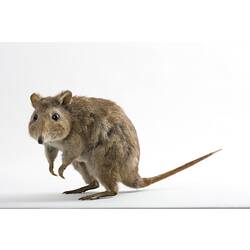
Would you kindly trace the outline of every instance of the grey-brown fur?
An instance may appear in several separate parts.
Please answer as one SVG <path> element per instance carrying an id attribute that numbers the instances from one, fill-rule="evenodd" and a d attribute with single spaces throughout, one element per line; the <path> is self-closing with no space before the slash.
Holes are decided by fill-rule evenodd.
<path id="1" fill-rule="evenodd" d="M 35 109 L 29 124 L 29 132 L 31 136 L 41 144 L 44 144 L 45 152 L 49 165 L 49 170 L 54 176 L 54 161 L 57 156 L 59 150 L 62 152 L 62 164 L 58 171 L 60 177 L 64 178 L 63 174 L 65 169 L 71 164 L 80 173 L 87 185 L 81 188 L 74 190 L 64 192 L 67 193 L 81 193 L 99 187 L 99 183 L 105 187 L 106 191 L 82 197 L 81 200 L 90 199 L 97 199 L 101 197 L 117 195 L 118 191 L 118 181 L 130 187 L 137 188 L 144 187 L 165 178 L 193 165 L 216 152 L 211 153 L 175 169 L 154 177 L 148 178 L 141 178 L 138 172 L 138 167 L 140 155 L 139 144 L 135 128 L 132 123 L 121 108 L 113 102 L 108 100 L 97 98 L 91 98 L 80 96 L 72 96 L 71 91 L 65 91 L 55 96 L 43 98 L 37 94 L 31 94 L 31 100 L 32 104 Z M 59 116 L 59 120 L 57 116 L 56 112 Z"/>

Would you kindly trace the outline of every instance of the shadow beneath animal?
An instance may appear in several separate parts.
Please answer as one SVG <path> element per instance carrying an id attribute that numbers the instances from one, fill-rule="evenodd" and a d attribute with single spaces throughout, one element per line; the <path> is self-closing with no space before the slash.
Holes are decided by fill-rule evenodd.
<path id="1" fill-rule="evenodd" d="M 82 201 L 78 201 L 79 198 L 85 195 L 88 195 L 96 193 L 92 191 L 89 191 L 85 193 L 73 194 L 53 193 L 36 193 L 16 194 L 8 194 L 0 195 L 0 207 L 4 207 L 1 205 L 5 204 L 12 203 L 41 203 L 45 202 L 47 203 L 68 202 L 84 202 Z M 129 195 L 133 193 L 144 192 L 151 191 L 148 189 L 140 189 L 136 190 L 120 191 L 118 195 L 114 197 L 102 198 L 102 200 L 105 199 L 112 199 L 125 195 Z"/>

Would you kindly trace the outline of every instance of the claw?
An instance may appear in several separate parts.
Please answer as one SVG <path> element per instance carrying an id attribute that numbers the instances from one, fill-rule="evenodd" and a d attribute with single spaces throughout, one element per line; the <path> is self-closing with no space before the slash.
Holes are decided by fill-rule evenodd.
<path id="1" fill-rule="evenodd" d="M 50 165 L 49 168 L 50 173 L 55 176 L 57 176 L 57 174 L 55 174 L 53 169 L 53 165 Z"/>
<path id="2" fill-rule="evenodd" d="M 66 167 L 65 166 L 61 166 L 58 171 L 59 176 L 64 179 L 65 179 L 65 176 L 64 178 L 63 173 Z"/>

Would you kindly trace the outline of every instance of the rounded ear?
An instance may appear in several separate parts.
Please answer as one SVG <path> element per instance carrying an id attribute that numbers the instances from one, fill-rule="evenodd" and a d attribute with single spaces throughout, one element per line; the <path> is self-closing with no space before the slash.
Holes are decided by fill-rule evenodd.
<path id="1" fill-rule="evenodd" d="M 41 98 L 41 96 L 39 94 L 33 93 L 30 97 L 31 102 L 33 107 L 36 108 Z"/>
<path id="2" fill-rule="evenodd" d="M 68 90 L 66 90 L 59 94 L 57 98 L 60 104 L 61 105 L 65 105 L 70 103 L 72 98 L 72 92 Z"/>

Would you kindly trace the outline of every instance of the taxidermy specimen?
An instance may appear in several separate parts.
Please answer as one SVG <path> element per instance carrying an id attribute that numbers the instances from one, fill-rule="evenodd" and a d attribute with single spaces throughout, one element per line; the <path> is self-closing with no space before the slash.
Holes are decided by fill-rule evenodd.
<path id="1" fill-rule="evenodd" d="M 59 176 L 64 178 L 63 174 L 65 169 L 71 164 L 81 175 L 87 185 L 74 190 L 64 192 L 65 194 L 80 193 L 99 187 L 99 183 L 105 187 L 106 191 L 84 196 L 79 200 L 92 200 L 108 196 L 115 196 L 118 192 L 118 183 L 120 182 L 129 187 L 136 188 L 142 188 L 166 178 L 179 172 L 207 158 L 219 150 L 215 151 L 183 165 L 177 168 L 156 176 L 148 178 L 142 178 L 138 172 L 138 168 L 140 153 L 139 144 L 135 128 L 120 106 L 109 100 L 104 99 L 80 96 L 72 96 L 72 92 L 67 90 L 53 97 L 42 97 L 38 94 L 33 93 L 30 98 L 34 110 L 29 123 L 29 133 L 39 144 L 43 144 L 45 149 L 45 154 L 49 164 L 49 170 L 52 175 L 56 175 L 53 170 L 54 166 L 54 161 L 57 156 L 59 150 L 62 152 L 62 163 L 58 171 Z"/>

